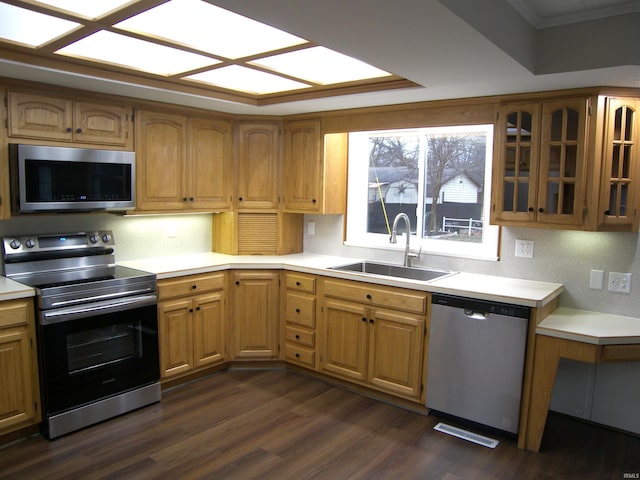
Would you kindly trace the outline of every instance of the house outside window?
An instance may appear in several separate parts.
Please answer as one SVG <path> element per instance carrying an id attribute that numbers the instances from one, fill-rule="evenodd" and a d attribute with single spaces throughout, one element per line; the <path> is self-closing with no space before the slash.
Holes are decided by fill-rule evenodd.
<path id="1" fill-rule="evenodd" d="M 426 252 L 474 258 L 497 259 L 499 227 L 488 225 L 489 216 L 493 125 L 474 125 L 403 130 L 359 132 L 350 134 L 349 171 L 349 192 L 347 222 L 347 244 L 362 246 L 395 249 L 400 248 L 388 243 L 392 223 L 397 214 L 404 213 L 410 218 L 412 233 L 411 246 L 417 250 L 420 246 Z"/>

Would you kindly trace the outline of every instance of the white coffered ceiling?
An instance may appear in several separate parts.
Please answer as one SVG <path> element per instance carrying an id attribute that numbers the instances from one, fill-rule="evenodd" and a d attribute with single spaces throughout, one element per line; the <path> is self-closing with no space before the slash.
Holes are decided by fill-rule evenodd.
<path id="1" fill-rule="evenodd" d="M 111 80 L 34 66 L 11 59 L 0 59 L 0 76 L 27 79 L 91 90 L 193 106 L 234 113 L 267 114 L 278 115 L 449 98 L 459 98 L 507 93 L 602 85 L 640 87 L 640 1 L 590 0 L 321 0 L 206 0 L 213 4 L 286 31 L 291 34 L 352 57 L 415 83 L 419 87 L 295 101 L 263 106 L 250 105 L 136 84 L 125 79 Z"/>

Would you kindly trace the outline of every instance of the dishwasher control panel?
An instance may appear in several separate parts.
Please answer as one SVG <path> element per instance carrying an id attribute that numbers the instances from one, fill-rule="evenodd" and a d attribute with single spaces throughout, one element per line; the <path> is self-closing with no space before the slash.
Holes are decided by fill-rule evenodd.
<path id="1" fill-rule="evenodd" d="M 432 297 L 432 303 L 434 304 L 458 308 L 462 308 L 474 311 L 480 313 L 497 314 L 511 317 L 524 318 L 528 319 L 530 316 L 530 308 L 528 307 L 497 302 L 475 299 L 445 295 L 440 295 L 434 294 Z"/>

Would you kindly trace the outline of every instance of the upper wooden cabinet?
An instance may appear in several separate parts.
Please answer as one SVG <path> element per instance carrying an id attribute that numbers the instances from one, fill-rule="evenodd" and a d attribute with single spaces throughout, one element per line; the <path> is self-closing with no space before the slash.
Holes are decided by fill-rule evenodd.
<path id="1" fill-rule="evenodd" d="M 133 117 L 131 107 L 75 100 L 17 91 L 8 91 L 8 136 L 17 138 L 36 139 L 48 141 L 131 148 L 130 127 Z"/>
<path id="2" fill-rule="evenodd" d="M 257 209 L 277 209 L 279 197 L 279 183 L 281 150 L 280 143 L 280 124 L 276 122 L 238 122 L 236 128 L 236 193 L 238 210 Z"/>
<path id="3" fill-rule="evenodd" d="M 285 129 L 283 151 L 283 210 L 290 212 L 326 214 L 340 214 L 345 212 L 346 203 L 347 155 L 347 133 L 322 135 L 321 119 L 311 119 L 286 122 Z"/>
<path id="4" fill-rule="evenodd" d="M 579 97 L 566 99 L 527 103 L 506 104 L 501 107 L 496 135 L 496 155 L 494 160 L 491 219 L 492 223 L 508 225 L 544 225 L 558 227 L 577 228 L 584 224 L 586 187 L 588 126 L 587 117 L 589 98 Z"/>
<path id="5" fill-rule="evenodd" d="M 189 210 L 212 211 L 228 210 L 231 206 L 232 164 L 232 130 L 231 123 L 224 120 L 199 118 L 188 118 L 184 116 L 148 111 L 138 111 L 136 117 L 136 170 L 137 176 L 136 209 L 146 211 Z"/>
<path id="6" fill-rule="evenodd" d="M 640 172 L 637 164 L 640 159 L 638 151 L 640 138 L 640 125 L 638 125 L 640 104 L 640 99 L 630 98 L 608 98 L 606 102 L 604 134 L 602 157 L 602 169 L 598 216 L 598 229 L 609 230 L 638 231 L 639 226 L 638 203 L 639 192 L 638 179 Z"/>

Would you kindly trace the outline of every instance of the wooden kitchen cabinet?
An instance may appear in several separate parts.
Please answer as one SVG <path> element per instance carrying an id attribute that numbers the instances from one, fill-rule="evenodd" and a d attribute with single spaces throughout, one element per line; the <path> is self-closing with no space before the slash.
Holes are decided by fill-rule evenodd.
<path id="1" fill-rule="evenodd" d="M 39 391 L 37 359 L 33 304 L 31 299 L 0 302 L 0 436 L 17 430 L 37 424 L 41 420 L 40 397 Z"/>
<path id="2" fill-rule="evenodd" d="M 602 171 L 598 215 L 598 229 L 603 230 L 612 230 L 637 232 L 640 225 L 638 210 L 639 193 L 638 179 L 640 172 L 638 165 L 640 159 L 638 151 L 640 139 L 639 111 L 640 107 L 640 99 L 617 97 L 608 97 L 606 101 L 603 148 L 602 155 Z"/>
<path id="3" fill-rule="evenodd" d="M 192 275 L 171 279 L 159 280 L 158 285 L 158 312 L 161 380 L 171 379 L 222 363 L 226 360 L 226 343 L 227 321 L 225 294 L 226 274 L 222 273 Z"/>
<path id="4" fill-rule="evenodd" d="M 185 116 L 147 111 L 138 111 L 136 117 L 136 170 L 137 176 L 136 209 L 142 211 L 217 211 L 231 208 L 232 162 L 232 124 L 224 119 L 190 118 Z"/>
<path id="5" fill-rule="evenodd" d="M 286 272 L 284 275 L 285 279 L 284 302 L 283 314 L 285 325 L 285 355 L 286 361 L 308 368 L 315 369 L 316 365 L 316 278 L 311 275 L 295 272 Z"/>
<path id="6" fill-rule="evenodd" d="M 278 311 L 279 275 L 278 271 L 262 270 L 249 271 L 232 271 L 230 278 L 231 302 L 230 342 L 232 359 L 237 360 L 275 360 L 279 358 Z"/>
<path id="7" fill-rule="evenodd" d="M 281 151 L 280 122 L 249 122 L 241 121 L 236 124 L 236 195 L 237 199 L 236 208 L 240 210 L 261 209 L 277 209 L 279 201 L 279 184 Z"/>
<path id="8" fill-rule="evenodd" d="M 303 252 L 303 215 L 280 212 L 247 212 L 241 211 L 220 213 L 213 216 L 212 228 L 213 248 L 214 252 L 236 255 L 278 255 Z"/>
<path id="9" fill-rule="evenodd" d="M 586 196 L 588 122 L 587 118 L 591 99 L 582 97 L 563 99 L 551 99 L 540 102 L 505 104 L 500 109 L 497 131 L 493 175 L 491 223 L 506 225 L 551 226 L 558 228 L 578 228 L 584 224 Z"/>
<path id="10" fill-rule="evenodd" d="M 111 103 L 99 103 L 91 101 L 82 101 L 44 95 L 37 93 L 14 91 L 8 91 L 8 133 L 10 137 L 90 145 L 100 145 L 131 149 L 131 125 L 133 118 L 132 108 Z"/>
<path id="11" fill-rule="evenodd" d="M 284 128 L 283 163 L 283 210 L 289 212 L 324 214 L 344 214 L 346 207 L 347 151 L 348 135 L 344 133 L 323 135 L 321 119 L 287 121 Z"/>
<path id="12" fill-rule="evenodd" d="M 429 297 L 427 293 L 348 281 L 325 279 L 324 284 L 324 294 L 322 303 L 321 354 L 321 368 L 324 372 L 396 395 L 414 400 L 420 399 L 423 388 L 423 357 L 426 332 L 425 326 L 427 307 Z"/>

